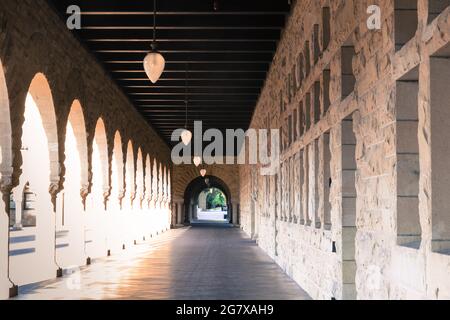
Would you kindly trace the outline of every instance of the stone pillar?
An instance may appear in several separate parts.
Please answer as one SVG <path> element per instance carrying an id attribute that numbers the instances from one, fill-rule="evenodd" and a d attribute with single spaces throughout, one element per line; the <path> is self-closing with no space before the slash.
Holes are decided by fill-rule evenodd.
<path id="1" fill-rule="evenodd" d="M 235 226 L 239 226 L 238 221 L 238 204 L 236 203 L 232 203 L 232 221 Z"/>
<path id="2" fill-rule="evenodd" d="M 177 226 L 183 226 L 184 224 L 184 217 L 183 202 L 178 202 L 176 203 L 177 209 Z"/>
<path id="3" fill-rule="evenodd" d="M 16 197 L 14 197 L 15 203 L 15 223 L 13 227 L 13 228 L 19 230 L 23 228 L 22 223 L 23 205 L 23 200 L 24 199 L 20 198 L 16 200 Z"/>
<path id="4" fill-rule="evenodd" d="M 17 286 L 13 286 L 13 284 L 9 281 L 8 272 L 8 268 L 9 250 L 8 246 L 9 230 L 9 218 L 7 212 L 7 201 L 9 201 L 10 193 L 10 188 L 11 180 L 8 176 L 8 180 L 4 175 L 3 177 L 0 171 L 0 300 L 7 299 L 12 295 L 16 294 L 18 290 Z"/>

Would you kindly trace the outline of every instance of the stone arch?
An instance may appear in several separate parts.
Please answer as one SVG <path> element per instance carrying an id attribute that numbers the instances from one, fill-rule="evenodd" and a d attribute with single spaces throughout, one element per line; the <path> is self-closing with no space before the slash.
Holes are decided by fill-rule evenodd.
<path id="1" fill-rule="evenodd" d="M 144 195 L 145 201 L 149 202 L 151 200 L 152 192 L 152 170 L 151 159 L 149 154 L 147 154 L 145 164 L 145 176 L 144 180 L 145 186 L 145 197 Z"/>
<path id="2" fill-rule="evenodd" d="M 131 140 L 128 143 L 127 147 L 125 175 L 126 183 L 125 181 L 126 193 L 126 201 L 131 205 L 132 205 L 135 197 L 136 188 L 135 181 L 136 183 L 135 176 L 135 170 L 134 153 L 133 144 Z"/>
<path id="3" fill-rule="evenodd" d="M 172 196 L 171 191 L 172 193 L 171 178 L 171 172 L 169 167 L 167 170 L 167 194 L 169 205 L 172 199 Z"/>
<path id="4" fill-rule="evenodd" d="M 138 148 L 137 158 L 136 169 L 136 197 L 139 201 L 140 206 L 142 207 L 142 202 L 144 199 L 145 186 L 144 181 L 144 168 L 143 157 L 141 148 Z"/>
<path id="5" fill-rule="evenodd" d="M 227 184 L 221 179 L 215 176 L 210 175 L 203 177 L 198 177 L 194 179 L 190 182 L 185 190 L 184 195 L 185 211 L 184 209 L 185 223 L 191 223 L 192 219 L 191 215 L 193 214 L 194 208 L 199 195 L 202 191 L 208 188 L 216 188 L 222 191 L 225 195 L 227 199 L 227 204 L 229 209 L 231 208 L 233 199 L 232 198 L 232 194 Z M 232 216 L 229 210 L 228 219 L 231 224 L 232 222 Z"/>
<path id="6" fill-rule="evenodd" d="M 153 164 L 152 184 L 152 200 L 156 202 L 157 201 L 158 201 L 159 194 L 158 193 L 158 187 L 159 181 L 158 183 L 159 178 L 158 173 L 158 166 L 157 159 L 154 159 Z"/>
<path id="7" fill-rule="evenodd" d="M 163 166 L 162 173 L 163 176 L 162 181 L 162 193 L 164 201 L 166 201 L 167 195 L 167 170 L 166 166 Z"/>
<path id="8" fill-rule="evenodd" d="M 110 189 L 109 184 L 109 176 L 108 153 L 108 145 L 105 124 L 101 116 L 97 121 L 95 129 L 94 139 L 93 140 L 92 155 L 91 159 L 92 163 L 92 182 L 93 188 L 101 186 L 104 198 L 106 199 L 109 194 Z M 95 183 L 98 186 L 94 186 Z"/>
<path id="9" fill-rule="evenodd" d="M 163 165 L 161 162 L 158 167 L 158 197 L 159 201 L 162 201 L 163 197 Z"/>
<path id="10" fill-rule="evenodd" d="M 81 171 L 80 169 L 81 194 L 83 198 L 87 195 L 89 186 L 89 177 L 88 158 L 87 137 L 85 121 L 83 109 L 79 100 L 75 100 L 72 105 L 70 111 L 68 118 L 68 123 L 72 128 L 75 137 L 80 160 Z"/>
<path id="11" fill-rule="evenodd" d="M 111 184 L 114 201 L 116 200 L 120 202 L 124 195 L 124 162 L 123 151 L 122 138 L 120 133 L 117 129 L 114 136 L 114 140 L 112 160 L 112 165 Z"/>
<path id="12" fill-rule="evenodd" d="M 44 130 L 46 134 L 48 147 L 50 166 L 50 181 L 51 185 L 49 190 L 54 196 L 59 188 L 60 175 L 59 162 L 59 151 L 58 136 L 56 116 L 51 89 L 46 77 L 43 73 L 39 73 L 34 76 L 28 90 L 27 101 L 30 97 L 38 108 Z"/>
<path id="13" fill-rule="evenodd" d="M 56 232 L 57 236 L 56 245 L 56 258 L 58 265 L 64 268 L 74 265 L 79 265 L 83 263 L 84 257 L 84 226 L 82 220 L 82 214 L 86 207 L 86 198 L 89 192 L 89 179 L 88 156 L 87 137 L 84 114 L 82 107 L 79 101 L 75 100 L 71 106 L 66 127 L 64 141 L 64 179 L 62 183 L 63 188 L 57 197 L 56 213 L 57 217 Z"/>
<path id="14" fill-rule="evenodd" d="M 21 254 L 20 247 L 12 243 L 9 251 L 14 253 L 9 256 L 10 266 L 10 278 L 17 285 L 42 281 L 53 277 L 57 268 L 55 262 L 55 219 L 53 214 L 56 210 L 56 195 L 60 188 L 59 148 L 56 116 L 51 89 L 45 75 L 41 73 L 37 73 L 31 82 L 27 92 L 24 107 L 24 121 L 21 127 L 22 131 L 20 142 L 21 149 L 19 154 L 22 160 L 21 172 L 17 185 L 13 190 L 15 210 L 10 238 L 17 236 L 30 236 L 36 239 L 32 244 L 32 253 L 25 255 Z M 33 265 L 35 272 L 30 273 L 26 266 Z"/>

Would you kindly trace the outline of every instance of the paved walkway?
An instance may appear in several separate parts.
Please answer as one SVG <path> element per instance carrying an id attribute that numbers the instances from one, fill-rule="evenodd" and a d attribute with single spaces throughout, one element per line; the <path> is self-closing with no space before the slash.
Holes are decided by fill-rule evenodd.
<path id="1" fill-rule="evenodd" d="M 282 272 L 280 268 L 239 229 L 226 227 L 197 226 L 194 227 L 172 230 L 152 240 L 148 243 L 137 246 L 130 252 L 96 261 L 91 265 L 63 278 L 36 285 L 21 288 L 19 299 L 175 299 L 233 300 L 264 299 L 272 300 L 287 299 L 309 299 L 308 295 Z"/>

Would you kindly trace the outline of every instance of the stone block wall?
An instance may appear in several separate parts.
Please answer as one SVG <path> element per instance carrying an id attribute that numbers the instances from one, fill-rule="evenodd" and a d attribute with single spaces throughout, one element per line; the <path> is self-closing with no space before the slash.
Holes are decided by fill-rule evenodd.
<path id="1" fill-rule="evenodd" d="M 269 177 L 259 176 L 257 166 L 240 166 L 241 227 L 296 281 L 315 299 L 406 299 L 410 298 L 439 299 L 450 298 L 449 212 L 448 187 L 448 127 L 449 93 L 450 2 L 429 0 L 306 0 L 295 2 L 251 123 L 251 128 L 272 128 L 281 130 L 281 164 L 277 175 Z M 376 11 L 380 13 L 380 29 L 370 29 L 367 22 Z"/>

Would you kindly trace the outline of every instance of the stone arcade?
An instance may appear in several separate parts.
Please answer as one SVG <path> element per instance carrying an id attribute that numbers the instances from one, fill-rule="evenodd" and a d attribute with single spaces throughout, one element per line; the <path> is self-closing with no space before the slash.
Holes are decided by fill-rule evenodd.
<path id="1" fill-rule="evenodd" d="M 246 299 L 251 297 L 298 298 L 299 286 L 313 299 L 450 299 L 450 57 L 450 0 L 336 0 L 256 1 L 220 1 L 217 9 L 199 0 L 158 1 L 160 13 L 156 22 L 163 26 L 157 33 L 161 51 L 167 61 L 165 73 L 154 87 L 144 76 L 142 61 L 152 36 L 147 15 L 154 10 L 150 4 L 118 6 L 85 2 L 80 29 L 68 30 L 64 18 L 70 1 L 35 0 L 31 1 L 0 0 L 0 233 L 0 300 L 15 296 L 27 285 L 49 280 L 59 284 L 75 268 L 90 265 L 75 274 L 81 278 L 106 261 L 124 260 L 131 280 L 102 278 L 115 284 L 93 290 L 106 293 L 144 288 L 138 298 L 146 298 L 151 292 L 159 297 Z M 203 121 L 204 129 L 280 130 L 280 165 L 275 175 L 261 175 L 261 164 L 200 164 L 207 172 L 205 179 L 199 176 L 199 168 L 188 164 L 175 165 L 171 158 L 171 133 L 176 129 L 190 127 L 194 120 Z M 206 187 L 219 189 L 226 197 L 227 220 L 218 229 L 195 227 L 200 194 Z M 212 310 L 184 307 L 180 313 L 208 315 Z M 139 263 L 154 263 L 140 272 L 154 272 L 137 280 Z M 143 247 L 151 246 L 143 260 L 133 260 Z M 266 271 L 272 265 L 261 257 L 271 258 L 281 269 Z M 255 269 L 229 272 L 232 267 L 249 265 Z M 195 241 L 177 241 L 190 234 L 196 237 Z M 228 256 L 218 255 L 213 246 L 220 247 Z M 175 290 L 187 283 L 192 286 L 184 291 Z M 76 290 L 70 290 L 70 297 L 80 298 Z M 220 242 L 224 233 L 231 244 Z M 203 244 L 202 234 L 211 241 Z"/>

